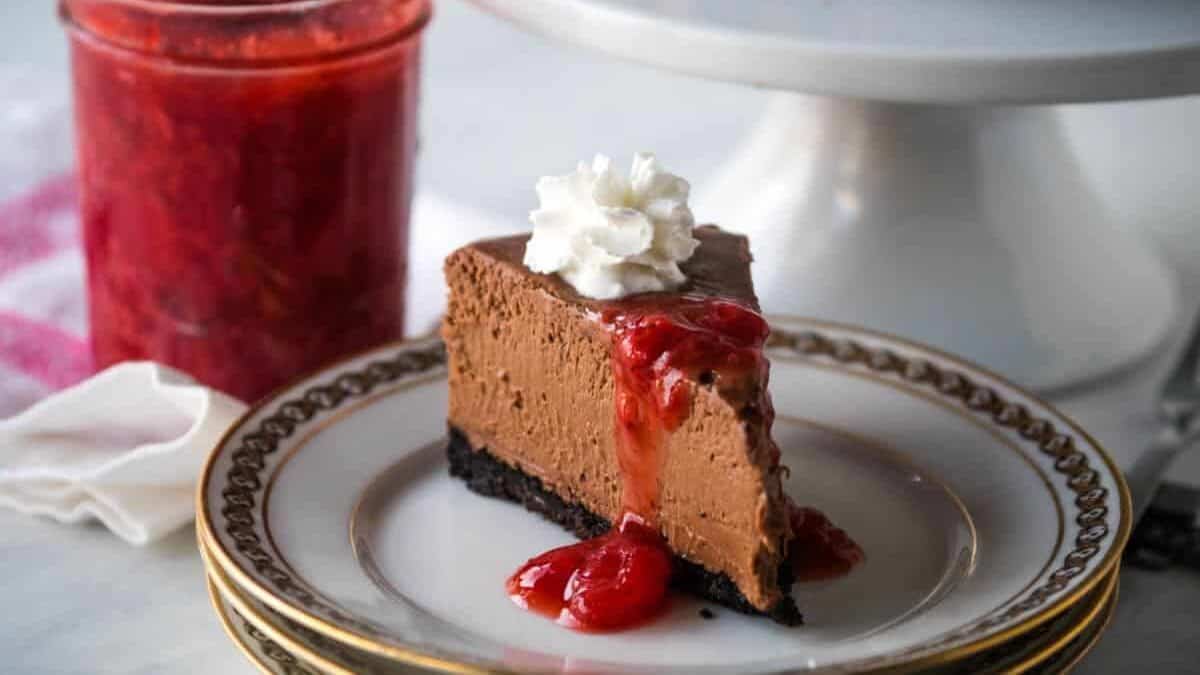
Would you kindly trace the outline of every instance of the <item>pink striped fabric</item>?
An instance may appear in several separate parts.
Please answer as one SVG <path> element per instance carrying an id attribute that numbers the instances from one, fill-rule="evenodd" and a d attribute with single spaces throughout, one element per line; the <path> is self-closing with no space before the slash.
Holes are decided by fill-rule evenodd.
<path id="1" fill-rule="evenodd" d="M 77 197 L 74 175 L 64 175 L 45 181 L 30 191 L 0 205 L 0 417 L 13 413 L 38 397 L 76 383 L 92 373 L 84 329 L 83 272 L 78 240 Z"/>

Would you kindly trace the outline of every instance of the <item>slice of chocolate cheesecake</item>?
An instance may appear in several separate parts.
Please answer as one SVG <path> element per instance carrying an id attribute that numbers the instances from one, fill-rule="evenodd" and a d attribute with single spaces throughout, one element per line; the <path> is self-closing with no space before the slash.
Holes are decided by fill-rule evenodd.
<path id="1" fill-rule="evenodd" d="M 761 350 L 768 330 L 758 311 L 749 269 L 751 260 L 746 239 L 709 226 L 690 229 L 696 248 L 678 267 L 683 279 L 674 289 L 600 300 L 584 296 L 560 274 L 537 274 L 524 264 L 529 235 L 476 242 L 451 254 L 444 265 L 450 298 L 442 329 L 449 357 L 449 457 L 452 473 L 478 493 L 518 502 L 585 538 L 597 536 L 632 515 L 660 536 L 674 557 L 671 585 L 743 612 L 763 614 L 783 624 L 798 624 L 801 617 L 790 595 L 788 504 L 781 490 L 779 453 L 769 434 L 773 415 L 767 388 L 767 364 Z"/>

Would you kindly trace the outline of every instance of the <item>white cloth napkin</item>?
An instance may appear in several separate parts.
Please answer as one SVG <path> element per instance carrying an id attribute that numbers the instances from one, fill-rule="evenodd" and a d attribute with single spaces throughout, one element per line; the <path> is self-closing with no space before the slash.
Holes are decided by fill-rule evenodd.
<path id="1" fill-rule="evenodd" d="M 153 541 L 189 522 L 193 518 L 194 484 L 205 459 L 224 431 L 247 407 L 235 399 L 202 386 L 178 371 L 157 364 L 141 362 L 118 365 L 44 400 L 14 418 L 0 422 L 0 504 L 30 514 L 45 515 L 68 524 L 97 519 L 127 542 L 140 545 Z"/>

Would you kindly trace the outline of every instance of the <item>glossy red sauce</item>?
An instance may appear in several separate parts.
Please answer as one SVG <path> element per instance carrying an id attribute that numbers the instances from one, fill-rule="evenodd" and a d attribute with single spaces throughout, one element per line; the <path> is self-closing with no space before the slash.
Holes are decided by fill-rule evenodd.
<path id="1" fill-rule="evenodd" d="M 92 344 L 97 367 L 125 360 L 153 359 L 187 371 L 203 383 L 252 401 L 296 376 L 337 358 L 402 336 L 409 208 L 415 147 L 419 49 L 417 34 L 429 7 L 425 0 L 349 0 L 277 11 L 261 0 L 206 12 L 174 3 L 65 0 L 60 5 L 71 36 Z"/>
<path id="2" fill-rule="evenodd" d="M 708 298 L 680 298 L 676 296 L 645 296 L 611 304 L 600 316 L 613 338 L 612 362 L 615 384 L 616 447 L 622 478 L 622 497 L 625 513 L 618 528 L 596 538 L 554 550 L 530 560 L 508 580 L 508 592 L 519 605 L 552 617 L 571 628 L 586 630 L 616 630 L 643 623 L 661 611 L 670 581 L 671 554 L 656 525 L 659 508 L 659 482 L 666 436 L 680 426 L 692 409 L 687 379 L 696 377 L 722 387 L 749 373 L 766 378 L 767 362 L 762 352 L 769 329 L 761 315 L 734 302 Z M 772 415 L 764 386 L 759 404 L 764 415 Z"/>
<path id="3" fill-rule="evenodd" d="M 579 630 L 600 632 L 623 629 L 648 621 L 661 612 L 665 605 L 672 566 L 671 555 L 657 530 L 629 513 L 617 527 L 603 535 L 541 554 L 525 563 L 507 582 L 508 593 L 518 605 L 553 619 L 562 625 Z"/>
<path id="4" fill-rule="evenodd" d="M 612 366 L 615 380 L 616 448 L 623 481 L 624 509 L 651 519 L 658 513 L 659 473 L 664 457 L 662 451 L 665 435 L 678 428 L 691 411 L 688 378 L 698 378 L 702 372 L 715 383 L 722 378 L 731 379 L 744 374 L 765 375 L 767 363 L 762 351 L 770 327 L 758 313 L 731 301 L 715 299 L 645 296 L 611 306 L 601 314 L 600 320 L 609 327 L 613 340 Z"/>
<path id="5" fill-rule="evenodd" d="M 824 581 L 844 576 L 865 559 L 865 552 L 845 531 L 833 524 L 825 514 L 815 508 L 798 506 L 789 501 L 789 518 L 793 535 L 789 550 L 796 581 Z"/>

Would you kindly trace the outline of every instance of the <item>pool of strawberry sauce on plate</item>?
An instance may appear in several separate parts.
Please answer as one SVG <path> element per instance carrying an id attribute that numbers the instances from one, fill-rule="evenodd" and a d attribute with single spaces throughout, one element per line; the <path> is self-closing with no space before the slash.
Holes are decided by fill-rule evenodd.
<path id="1" fill-rule="evenodd" d="M 659 470 L 663 462 L 664 438 L 684 422 L 691 402 L 687 376 L 734 378 L 745 374 L 766 375 L 769 365 L 762 350 L 770 329 L 761 315 L 733 301 L 709 298 L 662 298 L 651 295 L 611 304 L 598 317 L 612 336 L 618 462 L 621 470 L 624 514 L 610 532 L 575 544 L 557 548 L 530 559 L 507 580 L 506 589 L 515 603 L 576 630 L 599 632 L 626 629 L 652 620 L 666 608 L 673 557 L 657 527 Z M 793 534 L 791 558 L 798 581 L 827 580 L 846 574 L 865 557 L 861 548 L 817 509 L 789 504 Z M 756 404 L 770 422 L 774 413 L 764 387 Z M 773 461 L 780 461 L 776 448 Z"/>

